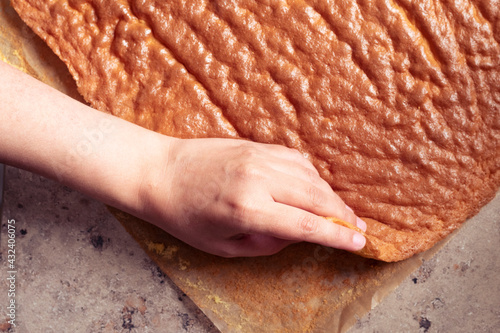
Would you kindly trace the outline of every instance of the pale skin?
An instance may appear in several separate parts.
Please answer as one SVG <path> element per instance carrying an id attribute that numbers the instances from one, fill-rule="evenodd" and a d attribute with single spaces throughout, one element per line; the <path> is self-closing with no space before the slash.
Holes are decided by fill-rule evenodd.
<path id="1" fill-rule="evenodd" d="M 338 217 L 366 231 L 366 226 L 319 175 L 313 165 L 297 151 L 282 146 L 227 139 L 178 139 L 155 133 L 76 101 L 0 61 L 0 162 L 22 168 L 56 180 L 83 193 L 154 224 L 187 243 L 201 250 L 224 257 L 272 255 L 292 243 L 305 241 L 351 251 L 360 250 L 366 241 L 361 234 L 325 220 L 321 216 Z"/>

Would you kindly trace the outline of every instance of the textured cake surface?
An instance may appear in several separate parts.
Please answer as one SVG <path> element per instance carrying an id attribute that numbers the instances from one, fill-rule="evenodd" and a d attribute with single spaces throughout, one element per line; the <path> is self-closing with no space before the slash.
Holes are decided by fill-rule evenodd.
<path id="1" fill-rule="evenodd" d="M 67 65 L 85 99 L 94 107 L 164 134 L 183 138 L 202 137 L 242 138 L 260 142 L 281 144 L 298 149 L 311 160 L 322 176 L 356 213 L 368 223 L 367 235 L 378 240 L 385 250 L 379 258 L 389 261 L 400 260 L 427 249 L 455 229 L 495 195 L 500 183 L 500 4 L 498 0 L 387 1 L 247 1 L 90 1 L 12 0 L 13 5 L 25 22 L 41 37 Z"/>

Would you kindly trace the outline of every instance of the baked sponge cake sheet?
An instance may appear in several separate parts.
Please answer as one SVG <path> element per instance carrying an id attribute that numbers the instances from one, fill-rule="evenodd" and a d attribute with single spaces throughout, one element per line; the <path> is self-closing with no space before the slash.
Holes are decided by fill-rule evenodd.
<path id="1" fill-rule="evenodd" d="M 94 107 L 163 134 L 182 138 L 211 137 L 237 138 L 284 145 L 297 149 L 310 159 L 322 176 L 350 207 L 368 223 L 367 237 L 380 245 L 371 256 L 386 261 L 402 260 L 427 249 L 458 227 L 494 197 L 500 183 L 500 5 L 491 0 L 437 1 L 247 1 L 87 1 L 13 0 L 12 4 L 21 17 L 67 65 L 83 97 Z"/>

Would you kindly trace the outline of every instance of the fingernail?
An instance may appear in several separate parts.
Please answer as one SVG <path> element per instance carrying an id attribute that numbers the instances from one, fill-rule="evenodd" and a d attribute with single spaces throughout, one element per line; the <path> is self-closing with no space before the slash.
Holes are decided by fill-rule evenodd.
<path id="1" fill-rule="evenodd" d="M 345 205 L 346 209 L 347 209 L 352 212 L 354 212 L 352 208 L 347 205 Z"/>
<path id="2" fill-rule="evenodd" d="M 357 227 L 364 231 L 368 230 L 367 229 L 367 226 L 366 222 L 364 222 L 361 218 L 357 217 L 356 222 Z"/>
<path id="3" fill-rule="evenodd" d="M 358 233 L 355 233 L 352 240 L 355 248 L 355 250 L 360 250 L 365 246 L 366 242 L 366 241 L 365 237 Z"/>

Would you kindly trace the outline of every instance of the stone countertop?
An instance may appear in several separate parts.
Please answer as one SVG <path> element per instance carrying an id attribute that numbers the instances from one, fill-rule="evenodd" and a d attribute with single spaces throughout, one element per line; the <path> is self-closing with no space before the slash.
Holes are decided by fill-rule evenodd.
<path id="1" fill-rule="evenodd" d="M 6 167 L 6 173 L 0 249 L 2 257 L 0 292 L 0 332 L 219 332 L 196 306 L 165 276 L 107 210 L 103 204 L 50 180 L 12 167 Z M 500 260 L 493 246 L 500 244 L 500 196 L 496 197 L 477 217 L 466 223 L 435 257 L 425 263 L 367 315 L 360 319 L 349 332 L 493 332 L 500 327 Z M 7 321 L 9 294 L 8 242 L 7 232 L 9 221 L 15 220 L 16 235 L 15 276 L 16 327 L 9 328 Z"/>

